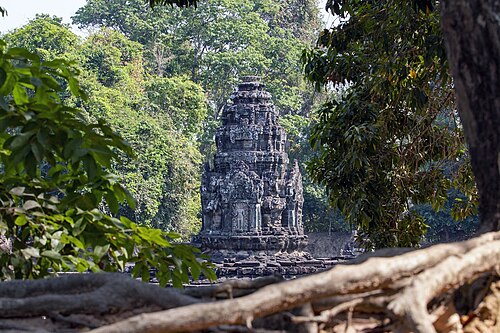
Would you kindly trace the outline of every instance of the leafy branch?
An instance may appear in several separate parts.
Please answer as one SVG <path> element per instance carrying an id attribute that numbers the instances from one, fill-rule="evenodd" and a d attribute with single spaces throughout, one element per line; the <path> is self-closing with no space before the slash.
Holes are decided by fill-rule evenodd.
<path id="1" fill-rule="evenodd" d="M 0 253 L 0 275 L 3 279 L 24 278 L 38 278 L 61 271 L 123 271 L 127 263 L 135 264 L 132 275 L 149 281 L 151 268 L 156 268 L 158 281 L 163 285 L 171 281 L 178 287 L 192 278 L 197 279 L 201 274 L 210 279 L 215 278 L 211 266 L 196 248 L 174 242 L 179 235 L 137 225 L 124 217 L 117 218 L 119 204 L 125 202 L 133 208 L 135 201 L 116 176 L 109 171 L 113 160 L 117 159 L 117 151 L 133 156 L 131 147 L 104 122 L 86 123 L 80 110 L 67 105 L 58 95 L 68 91 L 74 96 L 83 100 L 88 99 L 77 79 L 78 71 L 72 62 L 60 59 L 43 62 L 39 56 L 22 48 L 6 49 L 5 42 L 0 42 L 0 237 L 11 246 Z M 114 215 L 108 215 L 98 208 L 105 206 Z"/>

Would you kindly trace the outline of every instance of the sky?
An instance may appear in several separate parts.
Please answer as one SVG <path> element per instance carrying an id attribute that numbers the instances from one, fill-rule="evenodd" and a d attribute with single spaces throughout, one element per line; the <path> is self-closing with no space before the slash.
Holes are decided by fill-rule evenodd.
<path id="1" fill-rule="evenodd" d="M 36 14 L 48 14 L 63 17 L 63 22 L 67 23 L 71 23 L 71 16 L 73 16 L 78 8 L 82 7 L 86 2 L 86 0 L 0 0 L 0 6 L 6 9 L 9 15 L 0 18 L 0 34 L 4 34 L 8 31 L 26 24 L 29 20 L 34 18 Z"/>
<path id="2" fill-rule="evenodd" d="M 63 22 L 71 24 L 71 18 L 79 8 L 83 6 L 86 2 L 86 0 L 0 0 L 0 6 L 5 8 L 9 14 L 4 17 L 0 17 L 0 35 L 26 24 L 29 20 L 34 18 L 36 14 L 46 14 L 58 16 L 63 18 Z M 320 0 L 320 7 L 323 13 L 326 0 Z M 78 34 L 85 34 L 74 27 L 73 31 Z M 328 21 L 331 21 L 331 15 L 328 15 L 324 18 Z"/>

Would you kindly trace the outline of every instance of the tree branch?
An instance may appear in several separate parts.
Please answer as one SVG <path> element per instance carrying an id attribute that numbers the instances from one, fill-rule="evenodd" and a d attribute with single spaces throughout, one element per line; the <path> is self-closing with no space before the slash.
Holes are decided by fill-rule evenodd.
<path id="1" fill-rule="evenodd" d="M 427 305 L 433 298 L 446 291 L 458 286 L 475 277 L 485 272 L 492 271 L 500 267 L 500 241 L 497 240 L 480 246 L 461 256 L 456 255 L 448 257 L 442 262 L 416 276 L 410 285 L 404 289 L 392 303 L 387 307 L 392 311 L 403 318 L 406 322 L 411 330 L 416 333 L 435 333 L 432 319 L 427 310 Z"/>

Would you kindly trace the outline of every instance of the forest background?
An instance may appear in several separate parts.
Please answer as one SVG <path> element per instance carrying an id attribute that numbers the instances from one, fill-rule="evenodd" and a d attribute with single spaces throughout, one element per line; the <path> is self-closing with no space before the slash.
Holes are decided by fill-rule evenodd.
<path id="1" fill-rule="evenodd" d="M 324 24 L 317 1 L 257 1 L 250 4 L 237 0 L 225 1 L 205 1 L 196 8 L 185 9 L 158 7 L 151 9 L 142 1 L 114 2 L 89 1 L 73 16 L 73 23 L 91 33 L 85 37 L 78 36 L 59 18 L 41 14 L 24 26 L 2 35 L 11 46 L 24 47 L 41 55 L 43 61 L 61 57 L 75 62 L 81 71 L 80 79 L 90 98 L 85 101 L 66 95 L 70 104 L 83 109 L 88 122 L 103 119 L 129 142 L 136 154 L 135 159 L 122 154 L 122 162 L 113 164 L 113 171 L 123 179 L 124 185 L 138 201 L 135 210 L 122 204 L 118 213 L 142 224 L 180 233 L 186 241 L 201 226 L 199 188 L 203 164 L 209 163 L 214 150 L 213 136 L 222 108 L 242 75 L 253 74 L 261 75 L 268 88 L 281 115 L 280 122 L 288 133 L 290 160 L 299 159 L 304 175 L 304 223 L 307 231 L 347 231 L 353 228 L 347 223 L 360 220 L 359 215 L 332 209 L 324 185 L 314 184 L 306 171 L 306 162 L 322 153 L 312 149 L 309 143 L 311 130 L 317 122 L 323 103 L 341 99 L 342 90 L 329 88 L 316 91 L 302 77 L 303 50 L 314 46 L 313 42 Z M 416 238 L 410 246 L 422 241 L 424 233 L 428 241 L 468 238 L 477 226 L 477 217 L 468 217 L 474 210 L 459 214 L 455 212 L 455 218 L 467 218 L 463 223 L 458 223 L 451 217 L 453 204 L 466 198 L 448 185 L 434 204 L 411 205 L 411 210 L 424 217 L 415 223 Z M 448 174 L 457 165 L 447 163 Z"/>

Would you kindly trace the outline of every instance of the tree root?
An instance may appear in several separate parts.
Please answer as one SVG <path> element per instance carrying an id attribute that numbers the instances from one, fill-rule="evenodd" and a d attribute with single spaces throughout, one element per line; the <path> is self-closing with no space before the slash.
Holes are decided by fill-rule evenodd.
<path id="1" fill-rule="evenodd" d="M 474 311 L 464 318 L 467 322 L 464 328 L 464 333 L 475 333 L 496 332 L 500 332 L 500 280 L 493 282 L 488 290 L 488 294 Z"/>
<path id="2" fill-rule="evenodd" d="M 387 251 L 369 253 L 356 260 L 358 264 L 338 265 L 328 271 L 281 283 L 274 277 L 252 280 L 227 281 L 221 285 L 188 289 L 183 292 L 145 284 L 117 274 L 104 274 L 68 275 L 58 279 L 4 282 L 0 284 L 0 318 L 8 318 L 57 314 L 92 313 L 102 315 L 135 308 L 136 314 L 142 304 L 152 306 L 149 311 L 164 309 L 168 310 L 137 314 L 128 318 L 116 317 L 119 321 L 94 329 L 91 333 L 134 333 L 211 331 L 216 332 L 273 331 L 304 332 L 310 333 L 322 330 L 353 332 L 412 332 L 418 333 L 445 332 L 445 328 L 454 323 L 463 324 L 453 304 L 453 293 L 463 285 L 485 275 L 497 277 L 500 267 L 500 232 L 486 234 L 464 242 L 438 245 L 401 254 L 395 257 L 387 257 Z M 488 293 L 488 305 L 498 301 L 499 293 L 496 289 Z M 283 322 L 288 318 L 289 325 L 273 327 L 270 316 Z M 490 318 L 475 307 L 478 314 L 469 314 L 467 318 Z M 212 301 L 221 297 L 228 299 Z M 490 288 L 488 283 L 482 289 Z"/>
<path id="3" fill-rule="evenodd" d="M 122 311 L 134 308 L 141 304 L 148 305 L 154 305 L 161 309 L 167 309 L 201 302 L 197 299 L 181 294 L 175 290 L 161 288 L 132 279 L 122 274 L 106 274 L 68 274 L 58 278 L 40 280 L 14 281 L 8 281 L 0 284 L 0 318 L 49 315 L 55 313 L 65 314 L 76 313 L 90 313 L 97 314 L 113 312 L 118 309 Z"/>
<path id="4" fill-rule="evenodd" d="M 446 259 L 434 267 L 427 270 L 415 277 L 411 285 L 402 290 L 398 298 L 389 304 L 388 308 L 397 315 L 403 318 L 410 329 L 416 333 L 436 333 L 433 322 L 427 310 L 428 303 L 435 297 L 442 293 L 447 291 L 452 288 L 456 288 L 467 281 L 485 272 L 493 271 L 500 266 L 500 241 L 494 241 L 490 243 L 482 245 L 461 256 L 452 256 Z"/>
<path id="5" fill-rule="evenodd" d="M 252 280 L 247 279 L 245 280 L 229 280 L 213 286 L 204 286 L 189 288 L 184 291 L 184 294 L 198 298 L 207 299 L 232 298 L 247 295 L 267 285 L 268 285 L 283 281 L 282 276 L 268 276 Z"/>
<path id="6" fill-rule="evenodd" d="M 365 292 L 380 289 L 391 289 L 391 284 L 401 279 L 416 275 L 415 280 L 428 269 L 437 266 L 439 270 L 434 270 L 434 275 L 442 271 L 444 277 L 430 280 L 429 285 L 431 291 L 425 294 L 425 300 L 437 295 L 439 289 L 435 281 L 446 281 L 445 291 L 449 289 L 448 285 L 455 281 L 445 273 L 451 269 L 465 257 L 465 263 L 457 266 L 463 269 L 461 281 L 489 268 L 498 266 L 500 262 L 500 232 L 487 234 L 461 243 L 443 244 L 410 252 L 391 258 L 377 258 L 377 253 L 368 254 L 359 265 L 339 265 L 328 271 L 299 279 L 266 286 L 252 294 L 240 298 L 208 303 L 195 304 L 150 314 L 142 314 L 124 321 L 94 330 L 94 333 L 142 332 L 146 333 L 195 331 L 218 325 L 241 325 L 256 318 L 287 310 L 309 302 L 331 296 Z M 413 310 L 394 302 L 387 310 L 392 311 L 410 326 L 414 325 L 411 316 L 427 319 L 428 315 L 418 302 Z M 492 255 L 491 265 L 471 264 L 470 257 L 477 259 Z M 402 291 L 403 299 L 415 292 L 415 287 Z M 416 286 L 426 288 L 424 281 Z M 400 313 L 411 317 L 405 319 Z M 468 269 L 471 265 L 479 269 Z"/>

